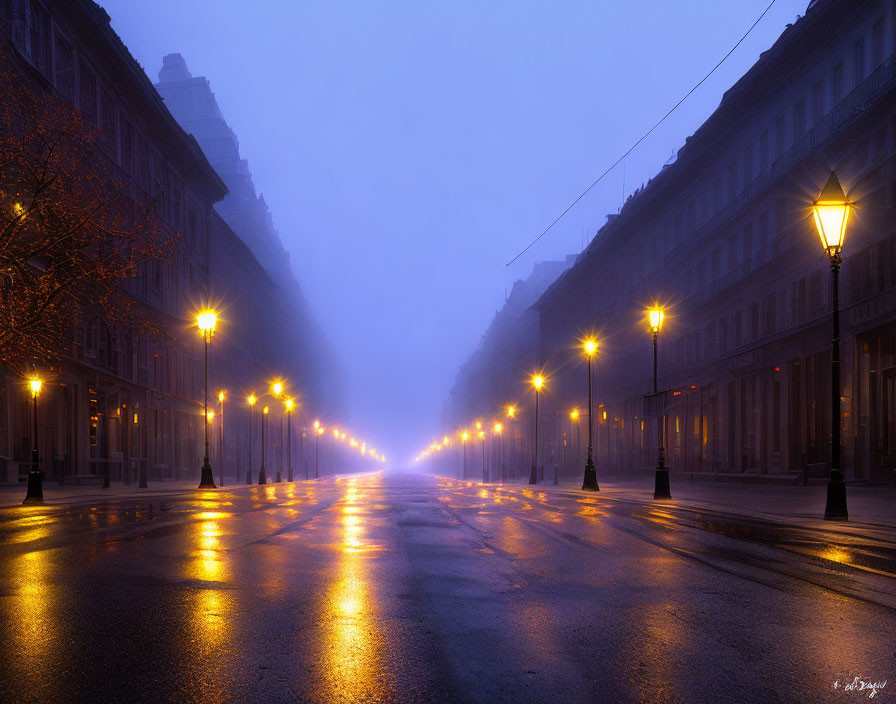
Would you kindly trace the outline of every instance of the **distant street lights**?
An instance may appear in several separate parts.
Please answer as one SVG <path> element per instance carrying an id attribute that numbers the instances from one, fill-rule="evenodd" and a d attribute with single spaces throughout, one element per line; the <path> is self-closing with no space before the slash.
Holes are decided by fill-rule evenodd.
<path id="1" fill-rule="evenodd" d="M 256 397 L 253 393 L 246 399 L 249 406 L 249 422 L 248 445 L 248 458 L 246 478 L 246 484 L 248 485 L 252 483 L 251 475 L 252 461 L 252 443 L 254 407 L 257 401 Z"/>
<path id="2" fill-rule="evenodd" d="M 269 411 L 269 407 L 264 405 L 263 409 L 261 422 L 262 426 L 262 453 L 258 484 L 263 485 L 267 485 L 266 472 L 266 432 L 267 418 Z"/>
<path id="3" fill-rule="evenodd" d="M 506 478 L 503 447 L 503 437 L 502 433 L 503 429 L 503 425 L 499 422 L 495 422 L 493 426 L 493 431 L 494 437 L 498 445 L 498 459 L 500 470 L 500 482 L 503 484 Z"/>
<path id="4" fill-rule="evenodd" d="M 42 477 L 39 465 L 38 434 L 38 397 L 42 388 L 42 381 L 36 377 L 29 380 L 29 387 L 32 399 L 33 417 L 33 432 L 32 463 L 28 475 L 28 481 L 26 495 L 23 504 L 43 504 Z"/>
<path id="5" fill-rule="evenodd" d="M 849 212 L 853 204 L 847 199 L 836 174 L 832 171 L 819 197 L 812 205 L 814 220 L 821 242 L 830 259 L 832 286 L 832 312 L 833 334 L 832 344 L 831 431 L 831 466 L 824 519 L 829 520 L 848 520 L 848 515 L 845 482 L 841 467 L 840 357 L 839 304 L 839 273 L 842 261 L 841 253 L 844 241 Z"/>
<path id="6" fill-rule="evenodd" d="M 224 411 L 225 391 L 221 389 L 218 394 L 218 399 L 220 406 L 221 430 L 220 428 L 219 439 L 220 452 L 219 461 L 220 467 L 219 476 L 220 486 L 224 487 L 224 456 L 225 452 L 224 429 Z"/>
<path id="7" fill-rule="evenodd" d="M 469 434 L 466 430 L 461 433 L 461 439 L 463 450 L 463 460 L 462 479 L 466 479 L 467 471 L 467 446 L 466 444 L 469 438 Z"/>
<path id="8" fill-rule="evenodd" d="M 483 483 L 488 483 L 489 479 L 487 467 L 486 462 L 485 441 L 486 435 L 485 431 L 479 429 L 478 434 L 481 444 L 482 466 L 482 471 Z"/>
<path id="9" fill-rule="evenodd" d="M 544 384 L 544 377 L 540 374 L 536 374 L 531 377 L 531 383 L 535 391 L 534 435 L 533 463 L 531 469 L 529 482 L 530 486 L 536 484 L 538 480 L 537 474 L 538 462 L 538 424 L 539 402 L 540 392 Z"/>
<path id="10" fill-rule="evenodd" d="M 216 328 L 217 320 L 217 315 L 215 311 L 207 309 L 197 314 L 196 321 L 197 326 L 203 335 L 205 351 L 204 376 L 204 416 L 208 417 L 208 347 Z M 202 467 L 199 488 L 216 488 L 209 459 L 208 421 L 205 425 L 205 448 L 204 461 Z"/>
<path id="11" fill-rule="evenodd" d="M 657 463 L 655 478 L 655 488 L 654 499 L 671 498 L 669 476 L 669 471 L 665 464 L 664 435 L 664 409 L 660 409 L 657 421 L 658 442 Z M 648 319 L 652 337 L 653 349 L 653 388 L 654 398 L 657 399 L 658 384 L 657 377 L 657 353 L 658 337 L 663 325 L 665 314 L 663 308 L 657 307 L 648 310 Z"/>

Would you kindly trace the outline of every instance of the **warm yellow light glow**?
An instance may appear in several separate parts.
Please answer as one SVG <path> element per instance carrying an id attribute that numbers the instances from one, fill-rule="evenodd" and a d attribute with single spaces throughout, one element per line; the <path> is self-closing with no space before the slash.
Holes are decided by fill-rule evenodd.
<path id="1" fill-rule="evenodd" d="M 533 375 L 531 379 L 532 384 L 536 390 L 540 390 L 544 385 L 544 377 L 541 375 Z"/>
<path id="2" fill-rule="evenodd" d="M 339 431 L 336 429 L 334 429 L 333 432 L 334 437 L 339 438 Z"/>
<path id="3" fill-rule="evenodd" d="M 649 322 L 652 332 L 659 333 L 662 327 L 664 319 L 664 310 L 659 307 L 649 309 L 648 314 Z"/>
<path id="4" fill-rule="evenodd" d="M 16 202 L 13 206 L 13 211 L 16 216 L 23 214 L 25 209 L 24 208 L 21 203 Z"/>
<path id="5" fill-rule="evenodd" d="M 248 398 L 247 400 L 250 406 L 254 406 L 257 401 L 256 395 L 252 394 L 251 394 Z"/>
<path id="6" fill-rule="evenodd" d="M 838 255 L 842 249 L 844 241 L 849 212 L 853 205 L 846 197 L 838 180 L 833 170 L 819 197 L 812 205 L 812 210 L 816 226 L 822 245 L 830 256 Z"/>
<path id="7" fill-rule="evenodd" d="M 448 445 L 449 443 L 449 439 L 447 435 L 443 437 L 442 441 L 443 445 Z"/>
<path id="8" fill-rule="evenodd" d="M 463 431 L 461 435 L 462 442 L 466 442 L 469 438 L 469 434 L 467 431 Z"/>
<path id="9" fill-rule="evenodd" d="M 514 406 L 511 405 L 507 407 L 507 416 L 512 418 L 515 414 L 516 410 Z"/>
<path id="10" fill-rule="evenodd" d="M 493 427 L 494 432 L 498 434 L 502 432 L 503 428 L 502 424 L 500 422 L 496 422 Z"/>
<path id="11" fill-rule="evenodd" d="M 592 356 L 596 353 L 597 347 L 597 341 L 593 338 L 587 338 L 583 343 L 583 347 L 584 351 L 587 356 Z"/>
<path id="12" fill-rule="evenodd" d="M 316 427 L 316 432 L 320 435 L 324 433 L 325 431 L 326 430 L 322 427 L 318 427 L 317 429 Z"/>
<path id="13" fill-rule="evenodd" d="M 579 410 L 576 408 L 570 412 L 570 417 L 573 421 L 578 420 L 579 416 Z"/>
<path id="14" fill-rule="evenodd" d="M 42 380 L 35 378 L 29 379 L 29 386 L 32 396 L 36 396 L 40 393 L 42 386 Z"/>
<path id="15" fill-rule="evenodd" d="M 196 322 L 200 331 L 204 333 L 209 338 L 216 330 L 217 316 L 216 312 L 210 309 L 206 309 L 198 313 L 196 317 Z"/>
<path id="16" fill-rule="evenodd" d="M 285 405 L 287 412 L 292 412 L 294 408 L 294 400 L 290 398 L 285 401 Z"/>
<path id="17" fill-rule="evenodd" d="M 271 391 L 275 397 L 279 397 L 283 390 L 283 386 L 282 382 L 278 380 L 274 382 L 271 386 Z"/>
<path id="18" fill-rule="evenodd" d="M 263 410 L 263 414 L 268 414 L 269 412 L 269 408 L 268 406 L 264 406 Z"/>
<path id="19" fill-rule="evenodd" d="M 215 412 L 213 410 L 209 410 L 208 412 L 207 410 L 207 419 L 209 423 L 213 422 L 215 416 Z"/>
<path id="20" fill-rule="evenodd" d="M 478 433 L 478 435 L 479 439 L 483 439 L 485 436 L 485 432 L 481 430 Z"/>
<path id="21" fill-rule="evenodd" d="M 320 422 L 317 420 L 316 419 L 313 423 L 313 428 L 316 430 L 320 428 Z"/>
<path id="22" fill-rule="evenodd" d="M 481 430 L 482 426 L 482 424 L 480 421 L 476 421 L 475 424 L 475 426 L 477 430 Z"/>
<path id="23" fill-rule="evenodd" d="M 225 393 L 222 389 L 218 394 L 218 398 L 219 402 L 223 402 L 225 399 Z"/>

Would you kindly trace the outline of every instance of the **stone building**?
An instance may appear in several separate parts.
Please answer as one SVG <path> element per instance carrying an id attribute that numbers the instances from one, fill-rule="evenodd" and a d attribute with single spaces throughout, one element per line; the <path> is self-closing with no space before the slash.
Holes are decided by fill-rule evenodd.
<path id="1" fill-rule="evenodd" d="M 667 390 L 664 422 L 668 462 L 674 476 L 797 482 L 826 477 L 830 459 L 831 288 L 828 260 L 819 243 L 808 208 L 833 169 L 856 205 L 846 237 L 841 284 L 841 409 L 844 465 L 847 479 L 890 483 L 896 463 L 896 190 L 896 4 L 879 0 L 815 0 L 724 96 L 717 109 L 678 152 L 677 158 L 623 205 L 567 271 L 532 306 L 540 325 L 532 356 L 549 379 L 542 412 L 558 421 L 545 424 L 542 461 L 548 463 L 573 428 L 562 420 L 571 406 L 587 406 L 586 371 L 575 342 L 590 332 L 601 341 L 594 384 L 596 399 L 595 443 L 599 476 L 652 472 L 656 461 L 657 423 L 644 397 L 652 388 L 652 358 L 645 309 L 658 300 L 667 308 L 667 319 L 659 341 L 659 388 Z M 565 461 L 560 472 L 569 477 L 582 476 L 583 451 Z M 478 372 L 487 378 L 505 373 L 503 362 L 491 360 Z"/>
<path id="2" fill-rule="evenodd" d="M 106 11 L 90 0 L 0 0 L 0 49 L 14 56 L 23 73 L 44 89 L 57 91 L 102 131 L 102 149 L 131 179 L 135 195 L 159 196 L 163 215 L 179 233 L 178 252 L 167 262 L 143 268 L 138 277 L 123 284 L 145 310 L 165 325 L 167 336 L 151 340 L 88 318 L 71 335 L 71 352 L 58 369 L 41 370 L 46 380 L 40 401 L 40 452 L 42 469 L 49 481 L 92 482 L 107 474 L 113 481 L 198 479 L 203 449 L 202 378 L 202 344 L 193 324 L 193 313 L 209 300 L 222 308 L 222 323 L 211 348 L 210 385 L 213 391 L 224 386 L 237 399 L 275 374 L 297 379 L 315 374 L 291 345 L 295 338 L 282 332 L 292 322 L 292 301 L 212 206 L 226 196 L 227 188 L 195 140 L 177 123 L 154 87 L 112 29 Z M 27 394 L 21 380 L 4 373 L 0 379 L 0 481 L 18 482 L 27 472 L 32 440 Z M 245 465 L 247 422 L 242 404 L 230 413 L 227 474 L 240 475 Z"/>

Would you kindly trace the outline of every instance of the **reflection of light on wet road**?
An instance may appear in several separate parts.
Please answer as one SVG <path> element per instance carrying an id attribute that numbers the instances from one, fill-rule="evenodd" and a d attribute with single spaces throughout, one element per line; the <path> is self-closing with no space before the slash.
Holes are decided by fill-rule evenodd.
<path id="1" fill-rule="evenodd" d="M 376 619 L 375 604 L 369 580 L 367 561 L 382 547 L 365 541 L 366 530 L 365 492 L 358 490 L 355 478 L 349 478 L 346 483 L 343 501 L 338 511 L 338 521 L 340 542 L 334 547 L 338 564 L 333 581 L 324 598 L 325 686 L 328 691 L 324 698 L 328 701 L 380 700 L 386 697 L 388 689 L 381 675 L 381 647 Z"/>

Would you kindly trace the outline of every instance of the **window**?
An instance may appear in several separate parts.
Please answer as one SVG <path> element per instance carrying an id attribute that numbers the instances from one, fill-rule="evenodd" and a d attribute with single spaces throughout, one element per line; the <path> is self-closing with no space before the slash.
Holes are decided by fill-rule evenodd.
<path id="1" fill-rule="evenodd" d="M 818 122 L 824 114 L 824 85 L 823 80 L 818 80 L 812 87 L 812 118 L 813 124 Z"/>
<path id="2" fill-rule="evenodd" d="M 745 147 L 743 157 L 743 164 L 744 186 L 745 187 L 752 182 L 754 176 L 753 169 L 753 158 L 754 150 L 752 142 Z"/>
<path id="3" fill-rule="evenodd" d="M 191 209 L 188 214 L 187 223 L 187 229 L 188 243 L 195 247 L 196 245 L 197 219 L 195 211 Z"/>
<path id="4" fill-rule="evenodd" d="M 768 211 L 763 211 L 759 216 L 758 220 L 757 237 L 757 264 L 764 260 L 767 255 L 766 249 L 768 245 L 769 225 Z"/>
<path id="5" fill-rule="evenodd" d="M 38 3 L 32 1 L 30 10 L 31 56 L 35 64 L 44 75 L 49 75 L 50 55 L 50 19 L 45 9 Z"/>
<path id="6" fill-rule="evenodd" d="M 737 185 L 736 162 L 731 162 L 728 167 L 728 202 L 732 201 L 736 197 L 737 191 Z"/>
<path id="7" fill-rule="evenodd" d="M 733 325 L 734 331 L 734 346 L 739 347 L 743 342 L 743 314 L 741 310 L 734 313 L 734 320 Z"/>
<path id="8" fill-rule="evenodd" d="M 805 123 L 806 111 L 805 100 L 801 98 L 794 106 L 793 111 L 792 134 L 792 143 L 797 143 L 804 133 L 806 128 Z"/>
<path id="9" fill-rule="evenodd" d="M 842 59 L 834 67 L 832 73 L 832 104 L 835 105 L 841 101 L 844 96 L 844 65 Z"/>
<path id="10" fill-rule="evenodd" d="M 117 145 L 115 135 L 115 108 L 112 96 L 104 87 L 101 92 L 101 119 L 102 140 L 104 144 L 112 153 L 113 158 L 117 157 L 116 149 Z"/>
<path id="11" fill-rule="evenodd" d="M 884 21 L 882 16 L 875 21 L 872 27 L 872 70 L 875 69 L 883 63 L 884 57 Z"/>
<path id="12" fill-rule="evenodd" d="M 674 221 L 674 239 L 675 245 L 681 244 L 683 237 L 683 225 L 682 216 L 680 213 L 675 216 Z"/>
<path id="13" fill-rule="evenodd" d="M 753 224 L 749 223 L 744 229 L 742 235 L 742 255 L 741 260 L 746 263 L 750 262 L 753 252 Z"/>
<path id="14" fill-rule="evenodd" d="M 783 114 L 776 117 L 774 125 L 774 158 L 776 159 L 782 155 L 785 149 L 785 119 Z"/>
<path id="15" fill-rule="evenodd" d="M 728 321 L 727 317 L 719 319 L 719 352 L 723 352 L 727 350 L 728 346 Z"/>
<path id="16" fill-rule="evenodd" d="M 92 71 L 82 60 L 79 66 L 80 70 L 79 81 L 79 108 L 86 123 L 97 126 L 97 83 L 95 74 Z"/>
<path id="17" fill-rule="evenodd" d="M 728 265 L 727 267 L 729 271 L 735 268 L 737 264 L 738 248 L 738 240 L 736 235 L 732 235 L 729 237 L 728 248 Z"/>
<path id="18" fill-rule="evenodd" d="M 135 145 L 135 139 L 134 128 L 131 122 L 122 115 L 120 118 L 121 138 L 120 152 L 121 156 L 120 162 L 122 167 L 129 173 L 133 175 L 134 169 Z"/>
<path id="19" fill-rule="evenodd" d="M 853 85 L 856 86 L 865 78 L 866 72 L 865 49 L 865 41 L 864 36 L 858 39 L 854 44 L 852 53 L 853 71 Z"/>
<path id="20" fill-rule="evenodd" d="M 149 147 L 146 139 L 142 136 L 138 136 L 137 157 L 137 175 L 139 182 L 144 188 L 149 189 L 150 183 Z"/>
<path id="21" fill-rule="evenodd" d="M 712 185 L 713 197 L 713 213 L 718 212 L 722 206 L 722 181 L 721 176 L 717 176 L 714 180 Z"/>
<path id="22" fill-rule="evenodd" d="M 687 223 L 686 225 L 687 229 L 686 233 L 689 237 L 696 229 L 696 203 L 694 199 L 690 199 L 687 205 Z"/>
<path id="23" fill-rule="evenodd" d="M 768 168 L 769 162 L 768 150 L 769 148 L 769 134 L 767 128 L 760 134 L 759 141 L 759 168 L 760 172 L 764 172 Z"/>
<path id="24" fill-rule="evenodd" d="M 60 93 L 70 102 L 74 102 L 74 57 L 71 45 L 69 44 L 59 36 L 56 36 L 55 49 L 55 79 L 56 86 Z"/>

